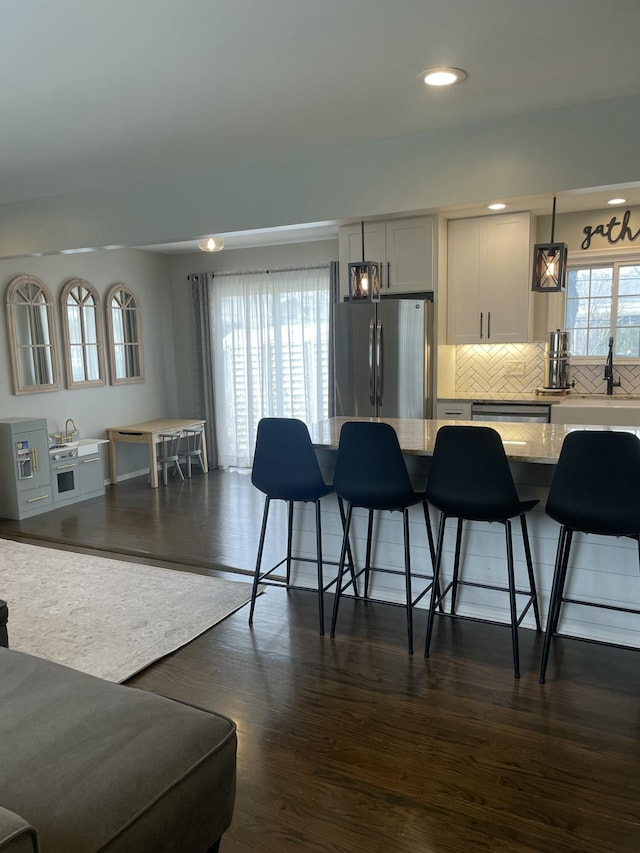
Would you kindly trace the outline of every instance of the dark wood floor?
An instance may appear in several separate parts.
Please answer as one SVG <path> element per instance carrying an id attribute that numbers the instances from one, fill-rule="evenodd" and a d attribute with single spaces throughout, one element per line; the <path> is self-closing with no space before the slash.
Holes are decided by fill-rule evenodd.
<path id="1" fill-rule="evenodd" d="M 509 632 L 504 627 L 446 620 L 437 625 L 432 659 L 406 655 L 402 609 L 345 600 L 339 635 L 333 641 L 316 633 L 316 597 L 309 592 L 271 590 L 258 601 L 253 629 L 249 630 L 245 608 L 131 680 L 131 685 L 220 711 L 236 720 L 239 738 L 237 802 L 233 824 L 222 843 L 222 853 L 286 853 L 290 851 L 402 853 L 503 853 L 638 853 L 640 845 L 640 653 L 561 638 L 553 653 L 546 686 L 536 682 L 541 640 L 532 631 L 522 631 L 522 679 L 513 680 Z M 76 548 L 106 550 L 202 572 L 218 572 L 224 565 L 248 569 L 253 565 L 262 502 L 244 474 L 217 472 L 153 491 L 140 479 L 109 488 L 106 496 L 21 523 L 0 521 L 0 535 Z M 416 617 L 416 638 L 424 637 L 424 613 Z"/>

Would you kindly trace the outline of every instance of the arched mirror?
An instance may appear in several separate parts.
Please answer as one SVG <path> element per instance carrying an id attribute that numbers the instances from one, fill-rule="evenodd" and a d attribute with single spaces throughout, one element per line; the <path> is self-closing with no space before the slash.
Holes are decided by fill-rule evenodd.
<path id="1" fill-rule="evenodd" d="M 140 314 L 140 307 L 137 299 L 129 287 L 120 282 L 109 289 L 105 300 L 109 346 L 111 384 L 121 384 L 144 381 L 144 366 Z"/>
<path id="2" fill-rule="evenodd" d="M 100 310 L 100 300 L 97 292 L 90 282 L 77 278 L 67 282 L 62 291 L 60 299 L 66 380 L 67 388 L 74 388 L 104 385 L 103 337 Z"/>
<path id="3" fill-rule="evenodd" d="M 60 386 L 56 334 L 52 299 L 45 285 L 37 277 L 21 274 L 9 283 L 6 293 L 6 309 L 14 389 L 15 394 L 23 394 L 59 390 Z"/>

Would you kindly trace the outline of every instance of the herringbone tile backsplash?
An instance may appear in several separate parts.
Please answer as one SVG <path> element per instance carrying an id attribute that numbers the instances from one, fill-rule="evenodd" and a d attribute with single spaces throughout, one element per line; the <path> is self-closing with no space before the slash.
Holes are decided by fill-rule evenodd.
<path id="1" fill-rule="evenodd" d="M 544 343 L 527 344 L 485 345 L 465 345 L 456 347 L 456 393 L 531 393 L 544 384 Z M 604 360 L 601 364 L 590 365 L 571 363 L 571 375 L 575 382 L 575 393 L 602 393 L 606 390 L 603 378 Z M 640 394 L 640 365 L 619 366 L 615 364 L 615 375 L 620 377 L 621 387 L 615 393 Z M 512 375 L 514 369 L 524 375 Z"/>

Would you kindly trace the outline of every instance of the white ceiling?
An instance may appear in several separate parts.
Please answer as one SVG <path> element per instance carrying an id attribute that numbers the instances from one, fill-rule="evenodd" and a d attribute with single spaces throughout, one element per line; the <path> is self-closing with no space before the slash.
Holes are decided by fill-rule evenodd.
<path id="1" fill-rule="evenodd" d="M 299 150 L 350 145 L 640 92 L 640 2 L 634 0 L 340 0 L 55 0 L 24 0 L 5 4 L 0 37 L 0 205 L 72 191 L 146 181 L 232 163 L 267 161 Z M 455 65 L 468 71 L 468 81 L 450 90 L 427 90 L 416 78 L 421 69 L 440 65 Z M 227 235 L 227 246 L 300 239 L 308 232 L 291 229 L 284 234 Z M 562 210 L 601 206 L 598 194 L 562 199 Z M 325 223 L 312 236 L 335 233 L 337 223 Z M 170 252 L 194 248 L 184 243 L 162 246 Z M 626 194 L 630 203 L 640 203 L 640 188 Z M 536 201 L 546 211 L 549 198 Z"/>

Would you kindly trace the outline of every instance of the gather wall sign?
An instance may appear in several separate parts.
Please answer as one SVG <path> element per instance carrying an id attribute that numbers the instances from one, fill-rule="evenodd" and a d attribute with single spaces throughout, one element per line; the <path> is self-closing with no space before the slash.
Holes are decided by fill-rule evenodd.
<path id="1" fill-rule="evenodd" d="M 584 239 L 581 245 L 582 250 L 588 250 L 591 246 L 591 242 L 594 237 L 601 237 L 607 240 L 610 245 L 615 245 L 622 242 L 633 242 L 640 237 L 640 226 L 635 232 L 630 224 L 631 210 L 626 210 L 621 220 L 616 215 L 612 216 L 608 222 L 595 225 L 588 225 L 583 228 Z"/>

